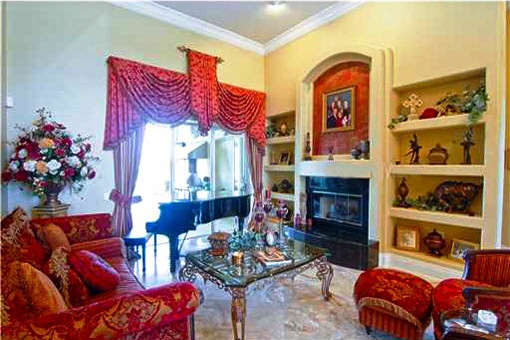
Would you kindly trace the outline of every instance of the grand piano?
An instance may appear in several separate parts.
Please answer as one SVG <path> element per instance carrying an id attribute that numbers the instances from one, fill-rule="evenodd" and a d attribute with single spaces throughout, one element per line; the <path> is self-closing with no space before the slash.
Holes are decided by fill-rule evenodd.
<path id="1" fill-rule="evenodd" d="M 171 272 L 175 272 L 176 268 L 176 263 L 179 259 L 178 240 L 179 235 L 187 232 L 191 230 L 196 230 L 197 225 L 211 222 L 218 219 L 236 216 L 238 220 L 239 230 L 243 230 L 245 218 L 250 214 L 250 205 L 251 194 L 244 192 L 226 192 L 214 193 L 208 192 L 200 192 L 195 198 L 188 200 L 176 199 L 159 205 L 160 215 L 158 221 L 146 223 L 146 230 L 150 233 L 166 235 L 169 239 L 170 249 L 170 268 Z"/>

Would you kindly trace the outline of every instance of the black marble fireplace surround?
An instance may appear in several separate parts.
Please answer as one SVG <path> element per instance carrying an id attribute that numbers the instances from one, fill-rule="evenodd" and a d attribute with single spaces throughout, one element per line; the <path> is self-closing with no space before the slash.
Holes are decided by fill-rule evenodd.
<path id="1" fill-rule="evenodd" d="M 369 239 L 368 233 L 369 195 L 369 179 L 320 177 L 306 177 L 307 206 L 307 220 L 311 221 L 311 227 L 304 229 L 292 228 L 291 236 L 297 239 L 305 241 L 315 245 L 329 249 L 331 254 L 330 261 L 335 264 L 356 269 L 368 269 L 378 265 L 379 242 Z"/>

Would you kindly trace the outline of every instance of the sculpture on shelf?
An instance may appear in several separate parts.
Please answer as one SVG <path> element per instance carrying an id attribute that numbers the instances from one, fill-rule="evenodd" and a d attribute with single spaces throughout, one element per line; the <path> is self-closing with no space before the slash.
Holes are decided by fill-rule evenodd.
<path id="1" fill-rule="evenodd" d="M 370 145 L 368 140 L 362 140 L 359 145 L 360 153 L 361 151 L 360 158 L 360 159 L 364 160 L 368 160 L 369 158 L 369 147 Z"/>
<path id="2" fill-rule="evenodd" d="M 435 188 L 434 196 L 437 200 L 438 205 L 442 208 L 443 211 L 450 212 L 457 212 L 466 213 L 470 205 L 477 195 L 481 187 L 481 186 L 474 183 L 453 181 L 445 181 Z"/>
<path id="3" fill-rule="evenodd" d="M 328 161 L 334 161 L 333 151 L 333 147 L 328 147 Z"/>
<path id="4" fill-rule="evenodd" d="M 463 140 L 460 144 L 463 146 L 463 164 L 472 164 L 471 156 L 470 152 L 470 148 L 476 144 L 473 141 L 474 132 L 472 128 L 470 128 L 465 132 Z"/>
<path id="5" fill-rule="evenodd" d="M 445 240 L 439 232 L 438 233 L 436 229 L 432 229 L 434 230 L 428 234 L 424 239 L 425 244 L 429 250 L 429 255 L 437 257 L 441 257 L 442 255 L 443 254 L 439 251 L 445 246 Z"/>
<path id="6" fill-rule="evenodd" d="M 283 137 L 290 136 L 286 122 L 282 122 L 280 126 L 280 128 L 278 132 L 278 137 Z"/>
<path id="7" fill-rule="evenodd" d="M 419 153 L 422 146 L 419 145 L 418 140 L 416 133 L 414 133 L 413 136 L 413 140 L 409 140 L 410 145 L 410 149 L 409 150 L 406 154 L 405 156 L 411 155 L 410 162 L 410 164 L 417 164 L 421 163 L 419 161 L 420 157 Z"/>
<path id="8" fill-rule="evenodd" d="M 283 179 L 278 185 L 278 192 L 283 193 L 290 193 L 292 190 L 292 185 L 288 179 Z"/>
<path id="9" fill-rule="evenodd" d="M 406 177 L 402 178 L 402 179 L 397 191 L 397 193 L 399 197 L 397 200 L 397 206 L 400 207 L 406 208 L 410 207 L 410 204 L 406 201 L 406 197 L 407 197 L 409 193 L 409 189 L 406 183 Z"/>
<path id="10" fill-rule="evenodd" d="M 310 134 L 311 133 L 307 132 L 306 137 L 306 144 L 305 149 L 304 160 L 307 161 L 312 160 L 311 151 L 311 147 Z"/>
<path id="11" fill-rule="evenodd" d="M 415 120 L 419 118 L 419 116 L 417 113 L 417 109 L 421 107 L 423 104 L 422 100 L 415 94 L 411 94 L 408 98 L 408 99 L 404 101 L 402 105 L 406 108 L 408 108 L 410 111 L 409 115 L 407 116 L 408 120 Z"/>
<path id="12" fill-rule="evenodd" d="M 434 165 L 446 164 L 447 158 L 448 160 L 449 155 L 446 149 L 442 147 L 438 142 L 435 147 L 431 149 L 428 156 L 429 164 Z"/>

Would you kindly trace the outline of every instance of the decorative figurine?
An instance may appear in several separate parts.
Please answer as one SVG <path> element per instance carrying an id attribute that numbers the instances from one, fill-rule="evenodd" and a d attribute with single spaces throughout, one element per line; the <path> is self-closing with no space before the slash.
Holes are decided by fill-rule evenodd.
<path id="1" fill-rule="evenodd" d="M 410 149 L 409 150 L 405 155 L 406 156 L 411 155 L 410 162 L 410 164 L 419 164 L 420 154 L 419 156 L 420 149 L 423 147 L 418 144 L 418 139 L 416 133 L 414 133 L 413 136 L 413 140 L 409 140 L 410 145 Z"/>
<path id="2" fill-rule="evenodd" d="M 397 206 L 400 207 L 406 208 L 410 207 L 410 205 L 406 200 L 406 198 L 409 193 L 409 189 L 406 183 L 406 177 L 402 178 L 402 179 L 397 191 L 399 197 L 397 200 Z"/>
<path id="3" fill-rule="evenodd" d="M 438 233 L 436 229 L 432 229 L 434 230 L 428 234 L 424 239 L 425 244 L 429 250 L 429 255 L 437 257 L 441 257 L 442 255 L 443 254 L 439 251 L 445 246 L 445 240 L 439 232 Z"/>
<path id="4" fill-rule="evenodd" d="M 369 159 L 369 141 L 367 140 L 362 140 L 360 143 L 359 148 L 361 152 L 360 159 L 365 160 Z"/>
<path id="5" fill-rule="evenodd" d="M 461 164 L 472 164 L 471 156 L 470 152 L 470 148 L 476 144 L 473 141 L 474 132 L 472 128 L 470 128 L 465 132 L 463 141 L 460 143 L 463 147 L 463 163 Z"/>
<path id="6" fill-rule="evenodd" d="M 311 147 L 310 134 L 311 133 L 307 132 L 306 137 L 306 142 L 305 151 L 304 160 L 307 161 L 312 160 L 311 151 Z"/>
<path id="7" fill-rule="evenodd" d="M 415 120 L 419 118 L 419 116 L 417 113 L 417 108 L 421 107 L 423 103 L 421 99 L 415 94 L 411 94 L 406 101 L 402 102 L 404 107 L 409 109 L 411 113 L 407 116 L 408 120 Z"/>
<path id="8" fill-rule="evenodd" d="M 283 193 L 290 193 L 292 190 L 292 186 L 291 182 L 287 179 L 284 179 L 279 183 L 278 188 L 278 192 Z"/>
<path id="9" fill-rule="evenodd" d="M 446 164 L 447 158 L 448 160 L 449 155 L 446 149 L 442 147 L 438 142 L 435 147 L 431 149 L 428 156 L 429 164 L 433 165 Z"/>
<path id="10" fill-rule="evenodd" d="M 361 154 L 361 151 L 356 147 L 352 149 L 351 150 L 351 159 L 353 159 L 358 160 Z"/>
<path id="11" fill-rule="evenodd" d="M 333 151 L 333 147 L 328 147 L 329 154 L 328 155 L 328 161 L 334 161 Z"/>

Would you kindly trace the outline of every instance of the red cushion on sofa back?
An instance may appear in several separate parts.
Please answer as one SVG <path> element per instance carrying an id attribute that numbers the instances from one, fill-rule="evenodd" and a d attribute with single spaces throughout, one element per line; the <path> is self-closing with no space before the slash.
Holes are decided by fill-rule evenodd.
<path id="1" fill-rule="evenodd" d="M 69 263 L 72 269 L 75 270 L 85 283 L 92 289 L 96 291 L 103 292 L 109 291 L 115 289 L 118 285 L 120 281 L 120 275 L 109 263 L 97 255 L 89 251 L 83 250 L 73 251 L 68 258 Z"/>
<path id="2" fill-rule="evenodd" d="M 36 219 L 32 219 L 32 227 L 36 233 L 41 228 L 50 224 L 56 224 L 63 230 L 71 244 L 76 243 L 106 238 L 114 236 L 111 221 L 111 215 L 107 213 L 100 213 L 96 214 L 72 215 L 71 216 Z"/>

